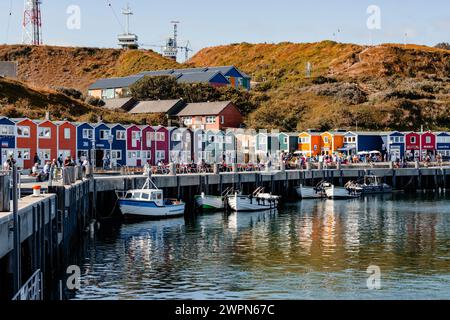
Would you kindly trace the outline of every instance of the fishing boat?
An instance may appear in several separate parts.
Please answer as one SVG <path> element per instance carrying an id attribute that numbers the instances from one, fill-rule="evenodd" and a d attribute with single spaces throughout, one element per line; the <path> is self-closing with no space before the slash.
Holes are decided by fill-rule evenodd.
<path id="1" fill-rule="evenodd" d="M 276 209 L 279 203 L 280 197 L 269 193 L 264 193 L 264 188 L 260 187 L 251 195 L 241 195 L 237 192 L 227 197 L 228 203 L 230 207 L 233 211 L 239 212 L 244 211 L 259 211 Z"/>
<path id="2" fill-rule="evenodd" d="M 217 211 L 225 209 L 224 198 L 223 196 L 217 196 L 205 195 L 205 193 L 200 194 L 202 195 L 195 196 L 195 202 L 197 206 L 198 209 L 205 211 Z"/>
<path id="3" fill-rule="evenodd" d="M 322 181 L 315 187 L 306 187 L 302 185 L 295 189 L 297 193 L 300 198 L 305 200 L 306 199 L 319 199 L 326 198 L 327 196 L 325 192 L 325 188 L 331 186 L 329 183 Z"/>
<path id="4" fill-rule="evenodd" d="M 330 186 L 325 188 L 325 192 L 328 199 L 338 200 L 341 199 L 348 199 L 359 198 L 361 195 L 361 193 L 356 191 L 357 190 L 352 190 L 345 187 L 335 187 L 334 185 L 330 185 Z"/>
<path id="5" fill-rule="evenodd" d="M 142 189 L 136 190 L 131 190 L 124 193 L 122 197 L 118 191 L 118 202 L 121 212 L 125 217 L 142 218 L 155 219 L 176 217 L 184 215 L 185 209 L 185 203 L 175 199 L 164 199 L 163 195 L 163 191 L 156 186 L 150 177 L 148 177 Z"/>
<path id="6" fill-rule="evenodd" d="M 194 197 L 195 201 L 195 203 L 198 209 L 204 211 L 218 211 L 223 210 L 225 209 L 227 196 L 233 193 L 234 192 L 234 188 L 230 187 L 223 191 L 223 192 L 220 196 L 208 195 L 206 195 L 203 191 L 201 194 Z"/>
<path id="7" fill-rule="evenodd" d="M 364 178 L 362 183 L 353 181 L 348 182 L 345 187 L 356 192 L 360 192 L 364 195 L 373 194 L 381 194 L 392 193 L 393 189 L 389 184 L 383 183 L 381 178 L 373 175 L 368 175 L 364 177 Z"/>

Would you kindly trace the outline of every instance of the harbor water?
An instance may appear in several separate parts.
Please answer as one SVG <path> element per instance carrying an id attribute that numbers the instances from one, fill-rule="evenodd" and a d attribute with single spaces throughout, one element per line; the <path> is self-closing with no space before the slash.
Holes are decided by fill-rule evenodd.
<path id="1" fill-rule="evenodd" d="M 450 299 L 450 196 L 430 194 L 396 195 L 375 196 L 349 201 L 311 200 L 284 204 L 277 212 L 200 214 L 188 219 L 176 219 L 103 226 L 99 233 L 87 240 L 80 264 L 82 273 L 81 288 L 73 299 L 325 299 Z M 368 268 L 372 266 L 380 269 L 380 288 L 373 290 L 368 284 Z"/>

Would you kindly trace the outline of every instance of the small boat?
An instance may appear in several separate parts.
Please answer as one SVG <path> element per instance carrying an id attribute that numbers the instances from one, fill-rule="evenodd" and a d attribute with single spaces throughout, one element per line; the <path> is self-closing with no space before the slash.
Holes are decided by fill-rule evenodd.
<path id="1" fill-rule="evenodd" d="M 222 196 L 217 196 L 205 195 L 205 193 L 200 194 L 202 195 L 195 196 L 195 202 L 197 206 L 200 210 L 207 211 L 213 211 L 224 210 L 225 206 L 224 201 L 224 197 Z"/>
<path id="2" fill-rule="evenodd" d="M 328 199 L 338 200 L 341 199 L 348 199 L 359 198 L 361 195 L 361 193 L 354 190 L 349 189 L 345 187 L 335 187 L 334 185 L 330 185 L 332 186 L 325 188 L 325 191 Z"/>
<path id="3" fill-rule="evenodd" d="M 259 188 L 251 195 L 241 195 L 237 192 L 227 197 L 228 203 L 230 207 L 233 211 L 239 212 L 244 211 L 255 211 L 272 210 L 277 208 L 279 203 L 280 197 L 273 195 L 269 193 L 264 193 L 264 188 Z"/>
<path id="4" fill-rule="evenodd" d="M 201 194 L 194 197 L 197 208 L 203 211 L 218 211 L 223 210 L 225 209 L 227 196 L 233 193 L 234 192 L 234 188 L 230 187 L 223 191 L 222 195 L 220 196 L 206 195 L 203 191 Z"/>
<path id="5" fill-rule="evenodd" d="M 306 187 L 302 185 L 296 189 L 298 196 L 302 199 L 319 199 L 326 198 L 325 188 L 331 186 L 329 183 L 322 181 L 315 187 Z"/>
<path id="6" fill-rule="evenodd" d="M 156 186 L 150 177 L 148 177 L 142 189 L 138 190 L 131 190 L 127 192 L 122 196 L 118 192 L 118 202 L 121 212 L 125 217 L 144 218 L 152 219 L 183 216 L 185 211 L 185 203 L 175 199 L 164 199 L 163 195 L 163 191 Z"/>
<path id="7" fill-rule="evenodd" d="M 363 195 L 372 194 L 384 194 L 393 192 L 393 188 L 387 184 L 383 183 L 381 178 L 373 175 L 369 175 L 364 177 L 364 181 L 362 183 L 351 181 L 347 183 L 346 187 L 351 190 L 362 193 Z"/>

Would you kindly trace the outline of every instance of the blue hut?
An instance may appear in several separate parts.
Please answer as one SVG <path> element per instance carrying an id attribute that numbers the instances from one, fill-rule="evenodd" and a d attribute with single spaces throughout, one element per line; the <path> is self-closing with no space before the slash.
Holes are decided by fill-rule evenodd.
<path id="1" fill-rule="evenodd" d="M 389 133 L 382 137 L 384 143 L 387 147 L 387 152 L 390 161 L 394 161 L 403 159 L 405 154 L 405 134 L 397 131 L 396 131 Z"/>
<path id="2" fill-rule="evenodd" d="M 88 123 L 76 123 L 77 127 L 77 159 L 80 163 L 86 159 L 92 161 L 92 154 L 91 150 L 93 150 L 93 145 L 95 144 L 94 137 L 94 129 L 92 125 Z"/>
<path id="3" fill-rule="evenodd" d="M 289 153 L 293 153 L 298 150 L 298 139 L 299 133 L 280 133 L 279 136 L 279 148 L 281 152 Z"/>
<path id="4" fill-rule="evenodd" d="M 0 117 L 0 153 L 1 165 L 6 161 L 10 154 L 14 154 L 15 149 L 16 145 L 15 134 L 15 123 L 9 119 L 4 117 Z"/>
<path id="5" fill-rule="evenodd" d="M 111 147 L 109 141 L 111 140 L 110 136 L 111 134 L 111 130 L 109 126 L 103 123 L 99 123 L 94 125 L 95 145 L 95 161 L 96 167 L 104 167 L 104 160 L 106 159 L 110 160 L 111 159 L 110 155 L 110 151 Z"/>
<path id="6" fill-rule="evenodd" d="M 126 127 L 120 124 L 111 125 L 111 134 L 113 138 L 112 147 L 111 145 L 112 152 L 111 159 L 113 166 L 117 167 L 118 166 L 126 166 L 126 154 L 127 150 L 126 146 L 127 140 Z"/>
<path id="7" fill-rule="evenodd" d="M 437 153 L 441 155 L 444 162 L 445 161 L 449 161 L 450 159 L 450 133 L 448 132 L 442 132 L 438 134 L 437 135 Z"/>
<path id="8" fill-rule="evenodd" d="M 360 152 L 380 151 L 382 154 L 386 154 L 386 145 L 383 140 L 383 136 L 386 136 L 386 133 L 378 132 L 353 132 L 349 131 L 344 136 L 344 146 L 337 151 L 342 152 L 347 155 L 354 155 Z"/>

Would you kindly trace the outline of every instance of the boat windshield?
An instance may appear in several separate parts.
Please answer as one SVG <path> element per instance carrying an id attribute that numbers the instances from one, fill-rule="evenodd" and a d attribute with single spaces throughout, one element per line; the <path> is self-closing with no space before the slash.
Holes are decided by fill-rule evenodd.
<path id="1" fill-rule="evenodd" d="M 141 193 L 134 193 L 132 197 L 134 199 L 140 199 L 141 197 Z"/>

